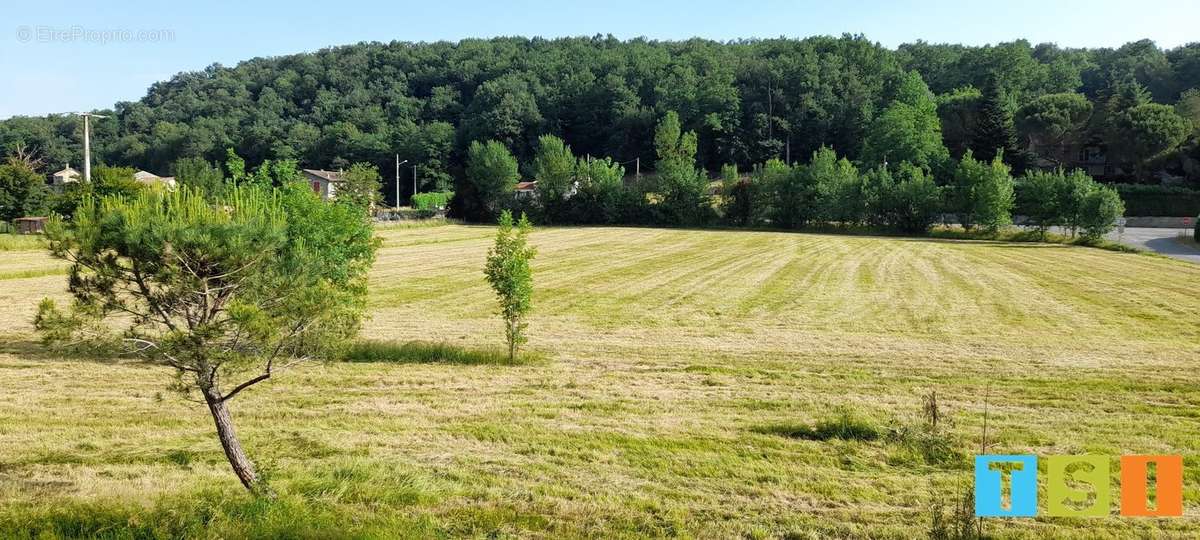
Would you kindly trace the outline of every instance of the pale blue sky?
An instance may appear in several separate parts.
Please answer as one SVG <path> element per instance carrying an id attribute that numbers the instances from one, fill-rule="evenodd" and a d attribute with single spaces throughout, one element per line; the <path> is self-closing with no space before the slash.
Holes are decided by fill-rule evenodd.
<path id="1" fill-rule="evenodd" d="M 1020 0 L 977 2 L 973 0 L 719 1 L 592 0 L 587 2 L 474 0 L 470 1 L 329 1 L 313 3 L 253 0 L 192 2 L 174 1 L 71 2 L 42 0 L 14 2 L 0 9 L 0 119 L 19 114 L 39 114 L 108 107 L 118 101 L 140 99 L 152 82 L 217 62 L 228 66 L 252 57 L 287 54 L 362 41 L 430 41 L 508 35 L 552 37 L 603 34 L 626 38 L 682 39 L 695 36 L 720 40 L 755 37 L 801 37 L 824 34 L 860 33 L 889 47 L 916 40 L 981 44 L 1025 38 L 1033 42 L 1054 42 L 1064 46 L 1114 46 L 1147 37 L 1169 48 L 1200 39 L 1200 1 Z"/>

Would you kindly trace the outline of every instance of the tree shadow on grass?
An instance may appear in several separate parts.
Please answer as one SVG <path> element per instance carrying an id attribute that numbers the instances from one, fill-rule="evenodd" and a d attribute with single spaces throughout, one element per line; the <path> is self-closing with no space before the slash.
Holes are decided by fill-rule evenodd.
<path id="1" fill-rule="evenodd" d="M 65 348 L 51 347 L 34 338 L 27 335 L 6 335 L 0 334 L 0 355 L 7 354 L 26 360 L 45 362 L 66 361 L 88 361 L 107 364 L 120 363 L 136 364 L 145 362 L 143 360 L 117 354 L 110 350 L 82 345 Z"/>
<path id="2" fill-rule="evenodd" d="M 526 351 L 520 352 L 514 361 L 510 361 L 507 350 L 499 348 L 469 348 L 442 342 L 432 342 L 414 341 L 404 342 L 373 340 L 366 340 L 353 343 L 340 358 L 348 362 L 423 363 L 434 364 L 440 363 L 466 365 L 522 365 L 545 360 L 540 353 Z"/>

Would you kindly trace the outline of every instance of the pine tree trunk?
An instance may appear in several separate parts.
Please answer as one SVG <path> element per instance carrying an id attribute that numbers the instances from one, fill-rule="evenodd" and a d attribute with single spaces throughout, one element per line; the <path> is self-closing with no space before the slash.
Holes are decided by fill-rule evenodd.
<path id="1" fill-rule="evenodd" d="M 246 489 L 255 492 L 260 488 L 257 474 L 252 463 L 246 455 L 237 437 L 227 405 L 217 396 L 206 395 L 206 401 L 215 423 L 218 436 L 226 456 L 234 472 Z"/>

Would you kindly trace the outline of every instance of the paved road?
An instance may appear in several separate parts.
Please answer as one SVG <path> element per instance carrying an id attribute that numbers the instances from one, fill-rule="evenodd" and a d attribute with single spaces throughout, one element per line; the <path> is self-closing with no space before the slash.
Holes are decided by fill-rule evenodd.
<path id="1" fill-rule="evenodd" d="M 1119 239 L 1115 231 L 1108 235 L 1109 239 L 1149 250 L 1175 258 L 1200 264 L 1200 251 L 1194 243 L 1189 242 L 1191 231 L 1186 231 L 1189 235 L 1179 238 L 1185 231 L 1173 228 L 1135 228 L 1127 227 Z"/>

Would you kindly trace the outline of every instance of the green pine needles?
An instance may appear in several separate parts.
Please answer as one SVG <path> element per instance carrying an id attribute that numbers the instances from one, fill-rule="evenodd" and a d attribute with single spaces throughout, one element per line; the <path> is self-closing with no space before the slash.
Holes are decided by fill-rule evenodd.
<path id="1" fill-rule="evenodd" d="M 528 325 L 525 318 L 532 308 L 533 283 L 530 262 L 535 256 L 537 250 L 527 245 L 527 237 L 533 227 L 524 213 L 515 225 L 510 211 L 502 211 L 499 221 L 499 228 L 493 248 L 489 250 L 485 268 L 487 279 L 496 293 L 500 304 L 500 314 L 504 320 L 510 362 L 515 362 L 519 347 L 527 341 L 525 331 Z"/>

